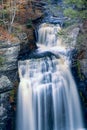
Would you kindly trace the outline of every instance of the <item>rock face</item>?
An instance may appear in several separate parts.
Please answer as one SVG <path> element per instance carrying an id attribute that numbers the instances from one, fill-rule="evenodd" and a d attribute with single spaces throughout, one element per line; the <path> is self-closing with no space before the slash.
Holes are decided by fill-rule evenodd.
<path id="1" fill-rule="evenodd" d="M 0 130 L 10 130 L 14 129 L 10 127 L 12 127 L 13 118 L 12 120 L 13 115 L 12 104 L 11 106 L 10 99 L 10 94 L 12 89 L 14 89 L 14 83 L 17 79 L 16 72 L 17 74 L 17 69 L 18 57 L 20 50 L 20 45 L 19 41 L 18 43 L 9 44 L 4 42 L 2 43 L 0 43 L 0 60 L 1 58 L 0 63 Z"/>
<path id="2" fill-rule="evenodd" d="M 9 101 L 9 98 L 10 92 L 6 92 L 10 90 L 11 90 L 13 86 L 11 82 L 8 78 L 7 76 L 2 75 L 0 78 L 0 130 L 4 130 L 8 124 L 7 121 L 8 121 L 10 117 L 9 116 L 9 110 L 11 110 L 11 105 Z"/>
<path id="3" fill-rule="evenodd" d="M 19 19 L 18 23 L 14 23 L 13 28 L 14 36 L 15 34 L 16 38 L 15 42 L 5 41 L 6 40 L 0 41 L 0 130 L 14 130 L 15 128 L 14 129 L 15 111 L 15 102 L 16 102 L 14 98 L 15 98 L 14 94 L 15 86 L 17 89 L 19 80 L 18 75 L 18 60 L 20 60 L 22 58 L 28 57 L 28 56 L 32 50 L 36 49 L 37 47 L 35 43 L 35 29 L 36 29 L 38 25 L 38 21 L 42 20 L 43 14 L 42 12 L 43 10 L 42 6 L 44 6 L 44 2 L 40 3 L 38 2 L 40 1 L 34 1 L 30 3 L 32 4 L 30 5 L 29 3 L 29 9 L 26 17 L 25 16 L 26 10 L 25 8 L 26 4 L 21 4 L 24 9 L 25 13 L 20 10 L 20 15 Z M 28 21 L 26 20 L 28 19 L 30 21 Z M 22 28 L 22 29 L 19 28 L 23 27 Z M 19 14 L 17 14 L 18 15 L 19 17 Z"/>
<path id="4" fill-rule="evenodd" d="M 2 75 L 0 79 L 0 93 L 8 90 L 12 89 L 12 84 L 10 80 L 9 80 L 7 76 Z"/>
<path id="5" fill-rule="evenodd" d="M 77 53 L 75 57 L 74 56 L 75 66 L 73 68 L 74 75 L 77 83 L 80 96 L 82 105 L 84 120 L 85 118 L 84 122 L 85 120 L 85 125 L 87 128 L 87 21 L 86 21 L 81 25 L 80 26 L 79 34 L 78 34 L 76 46 L 75 46 L 77 50 Z"/>
<path id="6" fill-rule="evenodd" d="M 19 55 L 21 54 L 22 57 L 26 57 L 24 56 L 28 53 L 29 55 L 29 51 L 30 51 L 34 48 L 35 44 L 33 43 L 34 41 L 34 39 L 30 39 L 30 41 L 28 41 L 29 39 L 27 37 L 26 33 L 23 33 L 19 34 L 19 40 L 16 40 L 19 42 L 11 43 L 9 41 L 9 43 L 5 41 L 0 41 L 0 130 L 11 130 L 15 129 L 13 128 L 14 123 L 13 123 L 15 115 L 14 116 L 15 111 L 14 108 L 14 104 L 15 104 L 12 98 L 13 98 L 13 94 L 11 97 L 11 91 L 13 91 L 16 83 L 17 82 L 18 82 L 18 63 Z M 30 37 L 33 37 L 33 33 L 31 33 L 32 36 Z M 18 85 L 17 83 L 16 87 L 18 87 Z"/>
<path id="7" fill-rule="evenodd" d="M 82 59 L 81 61 L 80 59 L 81 70 L 85 77 L 87 78 L 87 59 Z"/>
<path id="8" fill-rule="evenodd" d="M 79 94 L 81 101 L 82 106 L 83 114 L 85 125 L 87 128 L 87 21 L 84 26 L 84 23 L 83 25 L 71 26 L 69 27 L 63 32 L 61 34 L 63 33 L 62 38 L 62 42 L 67 45 L 67 48 L 70 48 L 71 52 L 70 50 L 71 65 L 71 69 L 75 80 L 77 85 Z"/>
<path id="9" fill-rule="evenodd" d="M 78 39 L 77 43 L 78 41 L 78 46 L 77 47 L 79 50 L 78 59 L 80 63 L 82 73 L 83 73 L 86 78 L 87 78 L 87 21 L 85 21 L 82 26 L 81 25 L 79 36 L 78 34 Z"/>
<path id="10" fill-rule="evenodd" d="M 13 129 L 12 126 L 12 122 L 13 112 L 11 103 L 9 101 L 9 96 L 10 92 L 7 92 L 0 94 L 0 130 L 12 130 Z"/>
<path id="11" fill-rule="evenodd" d="M 2 62 L 0 67 L 0 71 L 5 71 L 10 70 L 17 69 L 17 61 L 20 49 L 20 43 L 12 44 L 11 42 L 10 45 L 6 43 L 5 44 L 4 42 L 0 44 L 0 55 L 1 53 L 0 57 L 2 58 Z"/>
<path id="12" fill-rule="evenodd" d="M 73 48 L 74 49 L 77 43 L 77 37 L 79 33 L 80 27 L 79 29 L 78 25 L 75 26 L 73 25 L 69 27 L 65 30 L 63 38 L 63 45 L 64 43 L 67 47 L 72 49 Z"/>

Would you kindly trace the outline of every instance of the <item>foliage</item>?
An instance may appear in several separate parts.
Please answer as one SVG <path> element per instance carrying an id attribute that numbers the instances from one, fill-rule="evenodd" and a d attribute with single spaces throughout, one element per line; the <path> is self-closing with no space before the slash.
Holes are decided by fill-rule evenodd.
<path id="1" fill-rule="evenodd" d="M 11 41 L 11 39 L 16 38 L 14 37 L 18 35 L 14 35 L 21 32 L 22 32 L 24 28 L 24 26 L 27 28 L 31 28 L 33 26 L 32 21 L 32 19 L 35 19 L 43 14 L 41 12 L 39 9 L 34 8 L 32 1 L 34 0 L 19 0 L 21 1 L 14 0 L 8 1 L 10 0 L 0 0 L 0 40 L 4 40 L 8 41 L 7 40 Z"/>
<path id="2" fill-rule="evenodd" d="M 60 36 L 62 36 L 66 34 L 64 29 L 63 29 L 59 31 L 58 34 Z"/>
<path id="3" fill-rule="evenodd" d="M 65 7 L 64 13 L 67 17 L 79 19 L 84 19 L 82 20 L 87 19 L 87 0 L 64 0 L 65 5 L 66 3 L 66 9 Z"/>
<path id="4" fill-rule="evenodd" d="M 69 17 L 74 18 L 78 18 L 79 16 L 79 14 L 77 10 L 73 10 L 70 6 L 68 9 L 64 10 L 64 14 Z"/>
<path id="5" fill-rule="evenodd" d="M 4 60 L 0 55 L 0 66 L 2 66 Z"/>
<path id="6" fill-rule="evenodd" d="M 2 10 L 0 10 L 1 15 L 3 13 L 5 16 L 7 14 L 8 10 L 4 9 Z"/>
<path id="7" fill-rule="evenodd" d="M 66 29 L 62 29 L 57 33 L 58 37 L 63 38 L 61 39 L 65 41 L 65 39 L 68 39 L 68 35 Z"/>
<path id="8" fill-rule="evenodd" d="M 10 92 L 10 102 L 13 102 L 15 97 L 14 98 L 15 92 L 15 90 L 13 88 Z"/>
<path id="9" fill-rule="evenodd" d="M 81 43 L 82 45 L 84 41 L 85 43 L 87 36 L 87 34 L 82 34 L 82 33 L 78 35 L 77 39 L 77 43 L 81 45 Z"/>
<path id="10" fill-rule="evenodd" d="M 71 26 L 77 23 L 76 22 L 73 18 L 73 20 L 71 19 L 64 22 L 64 28 L 70 27 Z"/>
<path id="11" fill-rule="evenodd" d="M 0 25 L 3 25 L 3 22 L 0 18 Z"/>
<path id="12" fill-rule="evenodd" d="M 87 1 L 85 0 L 65 0 L 64 2 L 67 4 L 76 6 L 78 8 L 85 8 L 87 4 Z"/>
<path id="13" fill-rule="evenodd" d="M 2 0 L 1 0 L 0 5 L 0 15 L 1 13 L 0 17 L 0 21 L 2 21 L 4 25 L 7 29 L 9 33 L 11 33 L 12 25 L 14 21 L 16 15 L 17 5 L 17 1 L 15 0 L 10 1 L 10 2 L 7 0 L 8 1 Z"/>

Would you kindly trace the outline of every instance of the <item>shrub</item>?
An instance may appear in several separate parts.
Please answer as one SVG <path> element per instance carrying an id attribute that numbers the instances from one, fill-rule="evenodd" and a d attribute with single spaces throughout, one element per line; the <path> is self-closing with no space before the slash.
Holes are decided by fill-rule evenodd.
<path id="1" fill-rule="evenodd" d="M 68 16 L 67 17 L 79 19 L 82 20 L 80 19 L 84 20 L 87 19 L 87 0 L 64 0 L 64 2 L 66 5 L 66 7 L 64 11 L 64 15 Z"/>

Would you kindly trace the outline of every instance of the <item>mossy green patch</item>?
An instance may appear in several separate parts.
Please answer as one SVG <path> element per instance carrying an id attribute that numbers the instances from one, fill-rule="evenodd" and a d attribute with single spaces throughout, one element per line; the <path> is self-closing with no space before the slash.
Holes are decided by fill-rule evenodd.
<path id="1" fill-rule="evenodd" d="M 3 59 L 0 55 L 0 66 L 2 66 L 4 61 L 4 57 Z"/>

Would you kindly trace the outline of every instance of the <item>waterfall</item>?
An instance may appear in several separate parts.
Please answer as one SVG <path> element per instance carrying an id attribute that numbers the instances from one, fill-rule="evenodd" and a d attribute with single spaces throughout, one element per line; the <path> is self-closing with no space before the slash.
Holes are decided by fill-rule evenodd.
<path id="1" fill-rule="evenodd" d="M 38 43 L 46 46 L 57 46 L 58 43 L 60 43 L 58 39 L 57 40 L 57 35 L 58 33 L 61 29 L 59 25 L 56 25 L 48 24 L 45 23 L 41 25 L 38 31 Z"/>
<path id="2" fill-rule="evenodd" d="M 77 88 L 70 70 L 70 67 L 69 62 L 67 56 L 60 54 L 60 55 L 59 59 L 52 55 L 50 56 L 44 56 L 43 58 L 39 58 L 35 59 L 35 58 L 23 61 L 19 61 L 18 65 L 19 71 L 20 81 L 18 93 L 18 100 L 17 121 L 17 129 L 15 130 L 85 130 L 83 124 L 81 110 Z M 52 51 L 54 51 L 58 54 L 58 48 L 62 50 L 60 51 L 65 51 L 60 42 L 60 41 L 57 36 L 57 33 L 60 29 L 59 25 L 42 24 L 39 29 L 38 32 L 38 46 L 42 47 L 43 46 L 44 46 L 46 50 L 47 48 Z"/>

